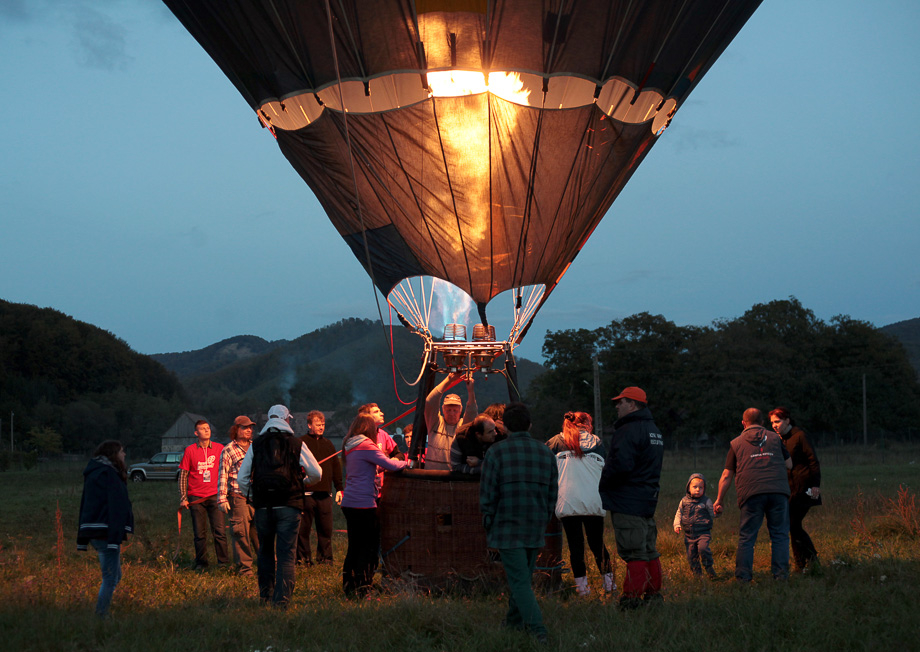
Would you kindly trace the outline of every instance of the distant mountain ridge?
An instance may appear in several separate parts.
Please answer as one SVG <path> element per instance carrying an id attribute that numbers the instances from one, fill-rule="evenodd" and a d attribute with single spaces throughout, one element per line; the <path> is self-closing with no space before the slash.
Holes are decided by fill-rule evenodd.
<path id="1" fill-rule="evenodd" d="M 920 377 L 920 317 L 912 319 L 906 320 L 894 323 L 880 328 L 881 331 L 893 336 L 897 338 L 905 348 L 911 363 Z"/>
<path id="2" fill-rule="evenodd" d="M 177 375 L 180 379 L 205 373 L 213 372 L 236 362 L 261 355 L 275 348 L 287 344 L 288 340 L 268 341 L 260 337 L 251 335 L 242 335 L 226 339 L 198 350 L 150 355 L 149 356 Z"/>
<path id="3" fill-rule="evenodd" d="M 195 410 L 222 424 L 237 414 L 249 414 L 255 409 L 264 410 L 274 403 L 282 402 L 295 411 L 318 409 L 326 411 L 342 410 L 343 418 L 350 420 L 357 405 L 370 402 L 378 403 L 389 420 L 407 410 L 416 400 L 419 388 L 408 385 L 417 379 L 422 361 L 423 341 L 402 327 L 392 328 L 394 356 L 400 368 L 394 373 L 388 340 L 390 329 L 385 330 L 375 321 L 351 318 L 342 320 L 292 340 L 267 341 L 251 336 L 233 337 L 196 351 L 153 355 L 155 359 L 179 376 Z M 477 374 L 475 390 L 480 409 L 493 402 L 509 402 L 507 384 L 502 376 Z M 523 395 L 533 379 L 543 371 L 542 365 L 523 359 L 516 359 L 519 389 Z M 494 368 L 503 369 L 503 357 L 499 357 Z"/>

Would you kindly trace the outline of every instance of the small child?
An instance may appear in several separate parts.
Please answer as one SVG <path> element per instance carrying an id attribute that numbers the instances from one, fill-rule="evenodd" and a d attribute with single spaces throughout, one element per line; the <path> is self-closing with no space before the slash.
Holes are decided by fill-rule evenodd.
<path id="1" fill-rule="evenodd" d="M 690 476 L 687 486 L 686 495 L 681 499 L 673 521 L 674 533 L 683 533 L 687 557 L 692 572 L 697 576 L 702 576 L 701 561 L 710 579 L 715 579 L 716 575 L 713 566 L 713 558 L 710 548 L 711 532 L 715 515 L 712 501 L 705 494 L 706 482 L 703 474 L 695 473 Z"/>

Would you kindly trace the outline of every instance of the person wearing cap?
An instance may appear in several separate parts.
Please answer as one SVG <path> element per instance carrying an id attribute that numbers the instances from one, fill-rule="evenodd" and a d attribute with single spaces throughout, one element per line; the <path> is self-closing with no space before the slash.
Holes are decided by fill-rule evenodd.
<path id="1" fill-rule="evenodd" d="M 641 388 L 633 386 L 626 388 L 613 399 L 619 415 L 599 483 L 599 489 L 604 509 L 610 512 L 618 554 L 627 565 L 619 604 L 621 609 L 629 609 L 661 599 L 662 572 L 657 545 L 657 529 L 654 517 L 659 496 L 660 478 L 664 449 L 662 436 L 647 406 L 647 395 Z"/>
<path id="2" fill-rule="evenodd" d="M 763 427 L 763 413 L 758 408 L 748 408 L 742 415 L 743 432 L 731 441 L 723 472 L 720 478 L 714 510 L 717 515 L 722 513 L 724 499 L 734 478 L 738 504 L 741 516 L 736 557 L 735 579 L 746 584 L 752 581 L 754 550 L 759 530 L 765 517 L 771 542 L 771 571 L 775 580 L 788 580 L 790 545 L 789 498 L 791 493 L 786 472 L 792 468 L 792 459 L 779 434 Z"/>
<path id="3" fill-rule="evenodd" d="M 230 443 L 224 447 L 221 453 L 218 483 L 218 507 L 225 513 L 229 513 L 233 548 L 236 567 L 240 575 L 251 576 L 253 555 L 258 553 L 258 538 L 254 520 L 254 509 L 239 488 L 237 477 L 243 459 L 252 442 L 254 423 L 248 416 L 243 415 L 236 417 L 229 431 Z"/>
<path id="4" fill-rule="evenodd" d="M 180 508 L 188 508 L 191 515 L 195 552 L 195 570 L 202 570 L 208 566 L 207 549 L 207 528 L 210 523 L 218 565 L 230 563 L 226 536 L 224 514 L 218 507 L 217 501 L 218 485 L 218 463 L 223 446 L 211 440 L 211 428 L 206 420 L 198 420 L 195 425 L 196 442 L 185 449 L 180 465 L 179 478 Z"/>
<path id="5" fill-rule="evenodd" d="M 456 394 L 444 395 L 442 408 L 441 398 L 450 386 L 463 377 L 462 373 L 454 372 L 449 375 L 431 391 L 426 399 L 425 410 L 425 419 L 427 430 L 427 447 L 425 455 L 425 469 L 450 470 L 450 449 L 458 427 L 475 419 L 478 413 L 474 390 L 474 382 L 472 376 L 467 377 L 466 382 L 468 398 L 465 412 L 460 397 Z"/>
<path id="6" fill-rule="evenodd" d="M 267 413 L 268 419 L 279 419 L 284 421 L 290 426 L 293 416 L 287 407 L 282 404 L 276 404 L 271 407 Z M 268 426 L 263 426 L 263 433 L 267 427 Z"/>
<path id="7" fill-rule="evenodd" d="M 246 452 L 238 473 L 238 486 L 244 495 L 251 495 L 255 511 L 255 520 L 259 538 L 258 570 L 257 574 L 260 600 L 281 609 L 288 608 L 294 589 L 296 548 L 303 505 L 304 484 L 315 484 L 322 479 L 322 469 L 306 445 L 294 437 L 294 431 L 288 422 L 291 417 L 287 407 L 279 405 L 269 410 L 269 419 L 262 429 L 259 437 Z M 278 473 L 267 474 L 266 477 L 282 475 L 289 477 L 287 486 L 269 499 L 260 496 L 258 489 L 260 478 L 253 478 L 253 469 L 263 467 L 270 458 L 271 449 L 276 443 L 290 454 L 290 464 Z"/>

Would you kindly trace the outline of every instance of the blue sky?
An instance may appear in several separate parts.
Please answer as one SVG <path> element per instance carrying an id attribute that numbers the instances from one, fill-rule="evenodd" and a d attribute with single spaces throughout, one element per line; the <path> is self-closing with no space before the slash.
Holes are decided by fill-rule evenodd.
<path id="1" fill-rule="evenodd" d="M 0 299 L 53 308 L 111 331 L 141 353 L 192 350 L 241 333 L 288 340 L 345 317 L 377 317 L 372 285 L 313 197 L 232 85 L 162 4 L 153 0 L 0 0 L 0 97 L 7 109 L 0 131 L 4 171 L 0 178 Z M 916 118 L 920 72 L 920 3 L 906 0 L 766 0 L 690 97 L 593 235 L 538 316 L 519 354 L 538 360 L 545 330 L 597 327 L 644 310 L 681 324 L 700 324 L 738 316 L 753 305 L 793 295 L 825 321 L 840 313 L 881 325 L 920 316 L 919 124 Z"/>

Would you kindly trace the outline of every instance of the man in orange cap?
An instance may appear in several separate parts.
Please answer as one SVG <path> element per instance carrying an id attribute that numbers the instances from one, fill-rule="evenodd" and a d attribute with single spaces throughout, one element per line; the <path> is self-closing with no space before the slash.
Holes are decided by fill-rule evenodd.
<path id="1" fill-rule="evenodd" d="M 614 433 L 599 484 L 599 489 L 604 508 L 611 512 L 618 554 L 627 565 L 620 602 L 620 609 L 629 609 L 661 599 L 661 566 L 656 546 L 657 530 L 654 515 L 658 501 L 660 476 L 664 449 L 662 436 L 647 406 L 647 395 L 640 387 L 626 387 L 619 395 L 613 398 L 618 414 Z"/>

